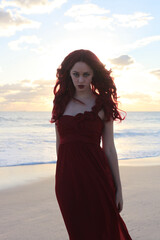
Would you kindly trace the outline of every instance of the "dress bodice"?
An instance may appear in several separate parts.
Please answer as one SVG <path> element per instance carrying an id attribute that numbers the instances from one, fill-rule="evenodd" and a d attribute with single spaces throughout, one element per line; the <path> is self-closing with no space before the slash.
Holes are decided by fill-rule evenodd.
<path id="1" fill-rule="evenodd" d="M 56 123 L 60 137 L 60 144 L 69 143 L 67 142 L 82 141 L 88 143 L 94 143 L 99 145 L 100 143 L 100 139 L 102 134 L 103 126 L 103 120 L 99 117 L 98 113 L 94 110 L 94 106 L 91 111 L 86 111 L 83 113 L 79 113 L 74 116 L 70 115 L 62 115 Z"/>

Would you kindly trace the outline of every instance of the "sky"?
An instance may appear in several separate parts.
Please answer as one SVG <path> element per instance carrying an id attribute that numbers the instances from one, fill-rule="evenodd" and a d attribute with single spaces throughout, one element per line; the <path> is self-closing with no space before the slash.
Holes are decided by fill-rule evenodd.
<path id="1" fill-rule="evenodd" d="M 132 1 L 124 0 L 51 0 L 2 0 L 0 3 L 0 111 L 51 111 L 53 106 L 53 89 L 56 78 L 56 71 L 66 55 L 77 49 L 88 49 L 94 52 L 105 65 L 108 70 L 112 69 L 112 75 L 116 84 L 119 103 L 119 108 L 128 111 L 160 111 L 160 13 L 160 0 L 136 0 Z"/>

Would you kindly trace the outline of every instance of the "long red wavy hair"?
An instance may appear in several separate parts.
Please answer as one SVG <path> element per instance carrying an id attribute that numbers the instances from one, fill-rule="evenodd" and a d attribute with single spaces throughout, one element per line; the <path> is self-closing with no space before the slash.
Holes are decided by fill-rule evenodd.
<path id="1" fill-rule="evenodd" d="M 106 121 L 109 121 L 111 117 L 114 120 L 124 120 L 125 117 L 122 117 L 122 112 L 126 113 L 118 108 L 117 91 L 114 81 L 113 77 L 111 77 L 111 69 L 109 72 L 105 67 L 105 66 L 92 51 L 87 50 L 79 49 L 81 50 L 76 50 L 67 55 L 57 70 L 57 74 L 56 75 L 57 79 L 54 88 L 53 92 L 55 96 L 53 102 L 52 117 L 50 121 L 52 123 L 56 122 L 63 113 L 67 105 L 72 98 L 74 98 L 75 88 L 72 82 L 70 75 L 70 71 L 76 62 L 84 62 L 92 68 L 94 75 L 92 79 L 91 88 L 93 93 L 97 95 L 97 99 L 96 103 L 104 110 L 105 116 Z"/>

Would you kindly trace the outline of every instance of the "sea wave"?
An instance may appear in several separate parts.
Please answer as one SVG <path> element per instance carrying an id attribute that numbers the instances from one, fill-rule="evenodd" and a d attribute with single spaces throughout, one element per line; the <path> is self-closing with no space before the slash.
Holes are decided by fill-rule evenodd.
<path id="1" fill-rule="evenodd" d="M 122 138 L 126 137 L 130 137 L 143 136 L 153 136 L 157 137 L 159 136 L 160 138 L 160 131 L 149 131 L 151 132 L 144 131 L 140 132 L 132 131 L 124 131 L 122 132 L 115 132 L 115 137 L 117 138 L 124 137 Z"/>
<path id="2" fill-rule="evenodd" d="M 40 161 L 38 162 L 30 162 L 22 163 L 18 163 L 10 164 L 12 163 L 5 164 L 1 163 L 0 166 L 1 167 L 10 167 L 23 166 L 32 165 L 47 164 L 55 164 L 58 162 L 56 161 Z M 156 157 L 160 157 L 160 153 L 155 154 L 155 153 L 153 154 L 146 155 L 140 156 L 124 157 L 120 157 L 119 156 L 118 161 L 125 160 L 130 160 L 137 159 L 135 160 L 141 159 L 152 158 Z"/>
<path id="3" fill-rule="evenodd" d="M 0 167 L 11 166 L 28 165 L 39 164 L 56 163 L 56 134 L 53 125 L 49 123 L 50 113 L 44 112 L 1 112 L 0 115 Z M 140 159 L 160 156 L 160 116 L 160 112 L 141 112 L 135 113 L 128 113 L 127 119 L 121 124 L 114 125 L 115 137 L 115 143 L 119 160 Z"/>
<path id="4" fill-rule="evenodd" d="M 32 165 L 47 164 L 54 164 L 58 161 L 51 161 L 45 162 L 41 161 L 43 162 L 33 162 L 21 163 L 9 164 L 3 165 L 5 164 L 0 164 L 0 167 L 7 167 L 22 166 Z"/>

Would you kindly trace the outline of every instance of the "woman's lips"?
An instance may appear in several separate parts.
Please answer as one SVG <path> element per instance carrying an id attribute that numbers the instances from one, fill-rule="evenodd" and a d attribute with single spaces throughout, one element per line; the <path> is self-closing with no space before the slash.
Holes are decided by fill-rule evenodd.
<path id="1" fill-rule="evenodd" d="M 79 85 L 77 86 L 81 89 L 84 88 L 84 85 Z"/>

